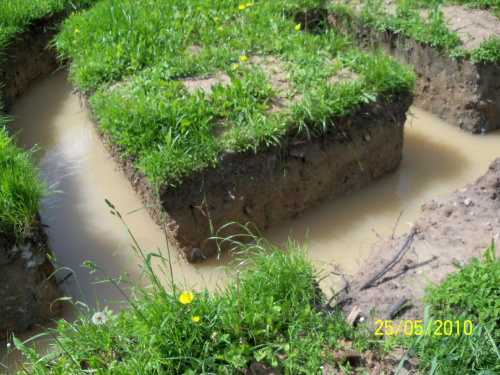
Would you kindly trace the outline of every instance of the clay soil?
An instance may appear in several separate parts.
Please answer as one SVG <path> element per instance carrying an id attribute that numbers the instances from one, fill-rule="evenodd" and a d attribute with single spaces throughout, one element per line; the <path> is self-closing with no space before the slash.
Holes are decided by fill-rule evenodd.
<path id="1" fill-rule="evenodd" d="M 21 238 L 15 234 L 14 228 L 0 223 L 0 341 L 13 332 L 23 332 L 33 328 L 38 324 L 42 324 L 59 317 L 62 310 L 62 302 L 55 302 L 60 296 L 57 284 L 54 277 L 48 278 L 54 272 L 54 266 L 47 257 L 50 252 L 48 238 L 38 217 L 38 221 L 30 226 Z"/>
<path id="2" fill-rule="evenodd" d="M 164 215 L 158 209 L 150 208 L 150 212 L 157 224 L 161 226 L 164 218 L 170 240 L 185 259 L 191 262 L 198 262 L 230 248 L 229 242 L 217 241 L 214 237 L 223 238 L 248 233 L 242 226 L 246 224 L 253 232 L 265 230 L 297 215 L 328 197 L 353 191 L 394 170 L 402 158 L 403 128 L 412 96 L 407 94 L 396 94 L 391 97 L 364 105 L 353 114 L 331 119 L 335 126 L 325 134 L 316 134 L 313 130 L 310 137 L 292 130 L 282 138 L 280 146 L 267 146 L 261 143 L 258 153 L 251 151 L 240 153 L 228 151 L 220 153 L 217 168 L 207 168 L 184 179 L 178 186 L 164 185 L 158 188 L 159 200 L 152 184 L 134 168 L 134 158 L 120 159 L 120 149 L 115 147 L 110 150 L 141 197 L 145 206 L 155 206 L 160 200 Z M 279 90 L 280 94 L 270 102 L 270 112 L 285 110 L 293 100 L 300 100 L 301 96 L 286 79 L 287 72 L 282 62 L 270 56 L 263 58 L 252 55 L 251 64 L 259 65 L 270 78 L 274 90 Z M 212 77 L 203 78 L 195 77 L 182 80 L 190 94 L 199 88 L 209 93 L 213 84 L 229 85 L 231 81 L 227 75 L 221 73 Z M 358 76 L 345 68 L 330 78 L 330 83 L 341 83 L 358 80 Z M 131 84 L 128 79 L 110 86 L 109 90 L 114 90 L 116 86 Z M 199 53 L 196 48 L 192 48 L 191 54 Z M 87 101 L 86 107 L 93 111 Z"/>

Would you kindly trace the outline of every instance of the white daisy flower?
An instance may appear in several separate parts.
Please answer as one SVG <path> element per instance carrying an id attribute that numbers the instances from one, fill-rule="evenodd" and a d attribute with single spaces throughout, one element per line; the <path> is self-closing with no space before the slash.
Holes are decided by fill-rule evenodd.
<path id="1" fill-rule="evenodd" d="M 92 322 L 96 325 L 100 325 L 105 324 L 107 320 L 107 316 L 102 312 L 97 312 L 93 314 L 92 318 Z"/>

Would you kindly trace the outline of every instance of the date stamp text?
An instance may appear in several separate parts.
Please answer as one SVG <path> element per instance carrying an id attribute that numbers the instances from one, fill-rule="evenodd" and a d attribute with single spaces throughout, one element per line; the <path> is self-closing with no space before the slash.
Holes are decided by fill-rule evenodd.
<path id="1" fill-rule="evenodd" d="M 375 322 L 376 328 L 375 335 L 393 335 L 402 334 L 410 336 L 413 335 L 443 335 L 447 336 L 454 335 L 471 335 L 473 327 L 471 320 L 462 321 L 440 320 L 432 320 L 426 324 L 421 320 L 401 320 L 396 326 L 392 320 L 377 320 Z"/>

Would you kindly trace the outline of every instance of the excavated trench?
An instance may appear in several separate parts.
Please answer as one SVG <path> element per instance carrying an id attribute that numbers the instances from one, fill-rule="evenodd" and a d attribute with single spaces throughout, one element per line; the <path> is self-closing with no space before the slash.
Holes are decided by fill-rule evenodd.
<path id="1" fill-rule="evenodd" d="M 218 229 L 228 222 L 245 223 L 251 221 L 258 230 L 264 230 L 298 214 L 329 196 L 350 192 L 394 170 L 401 160 L 403 140 L 403 127 L 412 96 L 395 94 L 390 102 L 367 104 L 358 114 L 338 119 L 339 129 L 320 138 L 307 139 L 291 132 L 285 137 L 283 147 L 262 147 L 258 154 L 220 154 L 220 165 L 216 168 L 207 169 L 184 180 L 179 190 L 168 186 L 160 187 L 159 198 L 166 215 L 167 230 L 171 241 L 188 261 L 196 262 L 217 254 L 216 242 L 206 240 L 214 234 L 210 228 Z M 5 60 L 0 67 L 5 85 L 2 96 L 3 108 L 8 113 L 12 104 L 31 84 L 55 69 L 57 65 L 55 49 L 45 49 L 55 33 L 55 26 L 64 16 L 59 14 L 51 19 L 38 21 L 8 47 Z M 134 169 L 132 159 L 126 159 L 119 162 L 133 186 L 142 198 L 144 204 L 157 204 L 157 199 L 150 183 Z M 3 337 L 7 331 L 21 331 L 43 321 L 47 317 L 54 317 L 56 312 L 47 311 L 49 306 L 40 302 L 38 306 L 45 311 L 37 315 L 41 317 L 21 326 L 8 325 L 0 328 Z M 19 312 L 17 319 L 22 321 L 29 310 L 27 301 L 17 300 L 12 306 L 5 306 L 4 310 Z M 3 262 L 4 266 L 11 267 L 13 254 L 17 254 L 20 263 L 25 264 L 28 257 L 7 247 L 9 241 L 5 239 L 2 252 L 8 254 L 9 262 Z M 242 231 L 236 225 L 217 233 L 218 236 L 228 236 Z M 48 243 L 44 242 L 39 249 L 31 250 L 44 258 L 50 252 Z M 36 301 L 49 293 L 40 293 L 39 286 L 33 284 L 31 293 Z M 34 272 L 50 269 L 38 262 Z M 153 218 L 160 224 L 160 214 L 152 210 Z M 53 279 L 50 284 L 56 294 L 56 285 Z M 23 284 L 21 280 L 13 280 L 12 285 Z M 43 238 L 44 232 L 38 232 L 36 238 Z M 207 219 L 205 211 L 210 214 L 211 224 Z M 5 315 L 5 322 L 12 320 L 9 315 Z M 17 292 L 13 291 L 5 291 L 7 296 Z M 44 272 L 44 281 L 50 272 Z M 112 152 L 118 161 L 117 152 Z M 33 230 L 42 228 L 38 224 Z"/>
<path id="2" fill-rule="evenodd" d="M 340 137 L 336 134 L 330 134 L 324 139 L 314 139 L 307 143 L 290 135 L 282 149 L 264 148 L 259 155 L 242 155 L 230 154 L 222 155 L 220 168 L 197 174 L 184 182 L 176 197 L 168 186 L 160 189 L 160 200 L 168 216 L 167 221 L 172 241 L 189 261 L 196 261 L 217 251 L 214 243 L 203 243 L 211 234 L 205 211 L 209 212 L 215 228 L 232 221 L 245 222 L 252 221 L 260 229 L 264 230 L 295 217 L 308 208 L 326 200 L 322 208 L 331 209 L 326 215 L 335 215 L 334 210 L 343 204 L 325 198 L 357 190 L 365 184 L 396 169 L 401 159 L 403 140 L 403 128 L 408 102 L 407 97 L 396 97 L 388 104 L 373 103 L 364 108 L 359 114 L 343 120 L 351 130 L 348 137 Z M 43 23 L 35 25 L 9 48 L 9 60 L 0 67 L 6 87 L 3 99 L 7 109 L 24 91 L 33 82 L 47 74 L 57 66 L 54 51 L 47 52 L 42 48 L 53 36 L 49 28 L 44 28 Z M 118 162 L 144 203 L 157 203 L 152 186 L 132 167 L 133 160 L 125 159 Z M 455 117 L 449 117 L 455 125 L 460 125 L 460 119 L 484 118 L 484 116 L 465 112 Z M 394 177 L 399 180 L 397 190 L 404 189 L 408 170 L 404 170 Z M 429 102 L 447 112 L 449 104 L 428 98 Z M 313 257 L 327 260 L 337 256 L 331 249 L 325 254 Z M 485 121 L 470 122 L 476 131 L 485 126 Z M 278 226 L 269 236 L 282 240 L 284 236 L 275 234 L 284 228 Z M 336 231 L 326 229 L 320 237 L 339 235 Z M 366 118 L 376 118 L 377 126 L 366 126 Z M 366 202 L 358 216 L 365 216 Z M 354 194 L 346 196 L 345 201 L 357 198 Z M 230 235 L 235 233 L 229 230 L 219 235 Z M 153 211 L 153 217 L 158 222 L 158 213 Z M 344 255 L 348 264 L 353 257 Z M 389 215 L 389 220 L 394 221 L 396 215 Z M 203 181 L 205 190 L 199 190 Z M 484 80 L 475 83 L 480 87 Z M 431 173 L 429 178 L 439 178 Z M 419 104 L 425 91 L 418 89 L 422 93 Z M 471 164 L 462 159 L 464 165 Z M 307 216 L 316 211 L 309 210 Z M 351 271 L 360 266 L 353 265 Z M 367 242 L 375 242 L 371 237 Z M 212 269 L 210 261 L 207 268 Z M 461 88 L 466 91 L 466 85 Z M 311 237 L 313 245 L 315 238 Z M 284 225 L 290 227 L 289 222 Z"/>

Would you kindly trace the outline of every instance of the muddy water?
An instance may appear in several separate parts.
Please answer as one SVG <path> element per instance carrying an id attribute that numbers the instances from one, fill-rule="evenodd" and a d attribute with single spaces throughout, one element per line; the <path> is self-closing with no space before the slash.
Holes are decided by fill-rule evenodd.
<path id="1" fill-rule="evenodd" d="M 117 277 L 134 255 L 123 225 L 116 217 L 110 214 L 104 200 L 109 199 L 123 215 L 142 206 L 123 174 L 109 157 L 93 130 L 85 112 L 81 110 L 78 97 L 73 94 L 65 72 L 59 72 L 41 82 L 31 90 L 14 106 L 12 114 L 17 118 L 11 125 L 11 133 L 20 131 L 19 144 L 28 147 L 37 144 L 45 148 L 39 155 L 42 170 L 49 184 L 62 191 L 46 201 L 41 213 L 44 223 L 50 226 L 48 231 L 53 250 L 60 265 L 74 270 L 82 290 L 82 297 L 74 277 L 68 279 L 69 291 L 78 299 L 84 298 L 92 306 L 96 306 L 96 291 L 101 309 L 110 300 L 123 299 L 111 285 L 92 283 L 103 279 L 103 275 L 93 274 L 79 265 L 88 259 L 106 269 L 112 277 Z M 378 237 L 390 235 L 400 211 L 404 209 L 395 234 L 409 231 L 409 223 L 418 216 L 420 205 L 426 200 L 454 190 L 474 180 L 485 172 L 490 162 L 499 155 L 500 133 L 483 136 L 473 136 L 462 132 L 426 113 L 414 108 L 406 125 L 403 161 L 396 173 L 348 196 L 328 200 L 293 221 L 288 222 L 264 234 L 275 244 L 284 243 L 291 231 L 296 239 L 303 243 L 308 231 L 310 257 L 322 263 L 334 260 L 348 273 L 356 271 Z M 144 209 L 124 217 L 127 223 L 142 248 L 147 251 L 159 250 L 167 257 L 168 251 L 163 234 L 150 218 Z M 211 260 L 197 267 L 183 263 L 178 259 L 176 251 L 172 249 L 171 255 L 174 262 L 174 277 L 201 288 L 216 278 L 214 268 L 227 263 L 229 259 Z M 132 262 L 126 270 L 136 278 L 140 270 L 137 262 Z M 70 272 L 63 269 L 63 276 Z"/>

